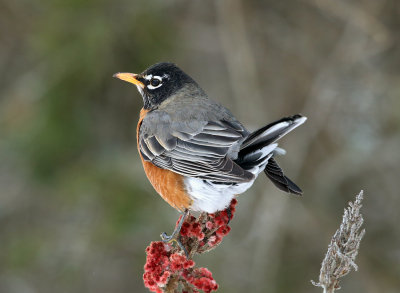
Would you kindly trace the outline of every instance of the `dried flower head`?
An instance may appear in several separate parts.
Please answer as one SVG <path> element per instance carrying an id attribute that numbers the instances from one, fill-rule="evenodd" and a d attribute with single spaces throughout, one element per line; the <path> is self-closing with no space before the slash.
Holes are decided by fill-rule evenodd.
<path id="1" fill-rule="evenodd" d="M 324 288 L 324 292 L 333 292 L 336 290 L 340 289 L 339 283 L 339 279 L 346 275 L 353 270 L 357 271 L 358 268 L 355 262 L 361 240 L 365 233 L 365 229 L 359 231 L 363 223 L 363 218 L 360 210 L 362 206 L 361 203 L 363 199 L 363 190 L 357 196 L 355 201 L 349 203 L 349 207 L 345 209 L 341 225 L 334 235 L 328 247 L 328 250 L 322 263 L 319 278 L 319 283 L 312 281 L 313 285 Z"/>

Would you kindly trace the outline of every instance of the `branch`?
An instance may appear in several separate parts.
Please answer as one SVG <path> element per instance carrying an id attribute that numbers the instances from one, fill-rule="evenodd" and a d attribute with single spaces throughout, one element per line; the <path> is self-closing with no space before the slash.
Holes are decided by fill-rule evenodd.
<path id="1" fill-rule="evenodd" d="M 323 293 L 332 293 L 336 290 L 340 290 L 339 279 L 343 277 L 353 270 L 357 271 L 358 268 L 355 262 L 356 257 L 358 253 L 360 243 L 365 233 L 365 229 L 359 231 L 363 223 L 363 218 L 360 212 L 362 206 L 361 203 L 363 199 L 363 190 L 356 197 L 355 202 L 349 202 L 349 206 L 345 209 L 341 225 L 334 235 L 328 247 L 328 250 L 322 263 L 318 282 L 311 281 L 314 286 L 322 287 L 324 289 Z"/>

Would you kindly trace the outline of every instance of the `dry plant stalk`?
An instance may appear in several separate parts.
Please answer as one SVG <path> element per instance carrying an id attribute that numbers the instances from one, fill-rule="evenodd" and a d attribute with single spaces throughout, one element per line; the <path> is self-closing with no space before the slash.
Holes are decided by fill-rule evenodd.
<path id="1" fill-rule="evenodd" d="M 324 289 L 323 293 L 330 293 L 340 289 L 339 280 L 353 270 L 357 271 L 358 268 L 355 262 L 361 240 L 365 233 L 365 229 L 359 231 L 363 223 L 363 218 L 360 210 L 362 206 L 361 203 L 363 199 L 363 191 L 360 191 L 354 202 L 349 202 L 349 206 L 345 209 L 341 225 L 334 235 L 328 247 L 328 250 L 322 263 L 318 282 L 311 281 L 314 286 L 322 287 Z"/>

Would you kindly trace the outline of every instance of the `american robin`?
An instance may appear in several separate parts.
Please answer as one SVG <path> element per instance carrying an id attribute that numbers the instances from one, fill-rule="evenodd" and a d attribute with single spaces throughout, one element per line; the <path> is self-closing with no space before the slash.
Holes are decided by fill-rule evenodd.
<path id="1" fill-rule="evenodd" d="M 137 130 L 137 139 L 138 149 L 146 175 L 157 192 L 173 207 L 187 214 L 189 210 L 212 213 L 226 209 L 233 198 L 250 188 L 259 174 L 264 171 L 266 175 L 280 190 L 297 195 L 302 195 L 301 189 L 286 176 L 275 160 L 274 155 L 283 151 L 276 142 L 283 136 L 306 121 L 306 117 L 296 115 L 275 121 L 253 132 L 249 132 L 233 115 L 227 108 L 209 98 L 195 81 L 173 63 L 156 63 L 140 74 L 118 73 L 113 76 L 135 85 L 143 98 L 144 106 L 141 110 Z M 162 235 L 163 240 L 169 241 L 179 234 L 180 224 L 171 236 Z M 184 215 L 179 224 L 183 223 Z"/>

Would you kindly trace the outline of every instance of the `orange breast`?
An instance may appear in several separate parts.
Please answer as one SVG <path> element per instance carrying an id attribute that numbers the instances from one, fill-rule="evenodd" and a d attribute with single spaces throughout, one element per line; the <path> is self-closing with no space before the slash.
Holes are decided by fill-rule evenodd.
<path id="1" fill-rule="evenodd" d="M 137 143 L 139 152 L 146 175 L 156 191 L 160 194 L 162 198 L 166 201 L 173 207 L 179 210 L 183 211 L 191 205 L 191 200 L 186 192 L 184 187 L 183 176 L 179 174 L 173 172 L 169 170 L 159 168 L 150 162 L 144 161 L 141 155 L 139 148 L 139 129 L 142 121 L 146 114 L 147 114 L 148 110 L 143 109 L 140 111 L 140 115 L 139 122 L 137 128 Z"/>

